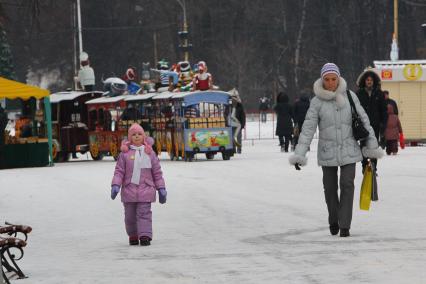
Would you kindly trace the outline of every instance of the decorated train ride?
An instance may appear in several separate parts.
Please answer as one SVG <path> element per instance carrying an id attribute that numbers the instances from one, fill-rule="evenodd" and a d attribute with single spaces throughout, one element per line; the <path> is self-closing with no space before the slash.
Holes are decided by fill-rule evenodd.
<path id="1" fill-rule="evenodd" d="M 199 62 L 193 69 L 187 61 L 180 62 L 170 68 L 165 60 L 161 60 L 155 69 L 149 68 L 149 64 L 144 63 L 140 82 L 138 83 L 135 67 L 129 67 L 122 78 L 109 78 L 104 81 L 104 91 L 71 91 L 55 93 L 50 96 L 53 126 L 53 154 L 55 162 L 68 161 L 71 155 L 75 158 L 77 153 L 89 153 L 94 160 L 100 160 L 105 156 L 112 156 L 114 160 L 118 158 L 121 141 L 126 138 L 127 129 L 134 123 L 139 123 L 154 140 L 154 150 L 158 153 L 167 152 L 172 160 L 192 161 L 196 154 L 204 153 L 207 159 L 213 159 L 219 152 L 224 160 L 229 160 L 234 154 L 234 144 L 232 123 L 230 117 L 232 105 L 231 93 L 220 91 L 213 84 L 212 75 L 208 73 L 205 62 Z"/>
<path id="2" fill-rule="evenodd" d="M 166 62 L 161 61 L 156 69 L 149 69 L 148 73 L 149 77 L 157 77 L 158 81 L 147 80 L 147 73 L 142 72 L 142 80 L 140 84 L 136 83 L 135 69 L 129 68 L 126 72 L 125 76 L 121 79 L 110 80 L 106 93 L 102 96 L 85 102 L 87 107 L 89 151 L 94 160 L 100 160 L 105 156 L 110 156 L 118 158 L 121 141 L 126 138 L 127 129 L 134 123 L 139 123 L 154 140 L 153 148 L 159 154 L 167 152 L 171 160 L 179 160 L 192 161 L 197 154 L 205 154 L 207 159 L 213 159 L 219 152 L 224 160 L 229 160 L 234 154 L 234 137 L 230 117 L 232 105 L 231 93 L 218 90 L 212 85 L 212 76 L 207 72 L 207 68 L 204 62 L 198 62 L 197 67 L 198 73 L 193 75 L 188 62 L 181 62 L 170 70 Z"/>

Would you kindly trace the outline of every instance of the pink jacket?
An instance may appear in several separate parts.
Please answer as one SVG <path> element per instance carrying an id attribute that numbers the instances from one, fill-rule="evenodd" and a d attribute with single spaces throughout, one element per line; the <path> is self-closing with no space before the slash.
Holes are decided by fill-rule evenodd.
<path id="1" fill-rule="evenodd" d="M 387 124 L 384 135 L 386 140 L 398 140 L 399 138 L 399 133 L 402 133 L 402 129 L 400 121 L 398 117 L 394 112 L 392 105 L 389 104 L 387 107 L 387 111 L 388 115 Z"/>
<path id="2" fill-rule="evenodd" d="M 165 188 L 165 183 L 163 177 L 159 159 L 153 151 L 149 154 L 151 161 L 152 168 L 145 168 L 141 169 L 140 182 L 139 186 L 130 182 L 132 177 L 134 160 L 130 157 L 135 156 L 135 150 L 130 149 L 126 152 L 121 152 L 116 165 L 114 175 L 112 181 L 112 185 L 117 185 L 121 186 L 121 198 L 122 202 L 156 202 L 156 189 Z"/>

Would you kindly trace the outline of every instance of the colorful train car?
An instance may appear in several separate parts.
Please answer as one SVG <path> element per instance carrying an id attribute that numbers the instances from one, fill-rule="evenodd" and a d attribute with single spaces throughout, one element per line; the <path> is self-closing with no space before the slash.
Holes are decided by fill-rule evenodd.
<path id="1" fill-rule="evenodd" d="M 93 99 L 98 98 L 102 95 L 102 92 L 94 91 L 90 92 L 78 91 L 69 91 L 65 92 L 59 92 L 50 95 L 50 100 L 52 112 L 53 151 L 53 158 L 55 162 L 69 161 L 71 155 L 76 158 L 76 153 L 80 153 L 83 154 L 89 151 L 89 140 L 88 115 L 86 102 Z"/>

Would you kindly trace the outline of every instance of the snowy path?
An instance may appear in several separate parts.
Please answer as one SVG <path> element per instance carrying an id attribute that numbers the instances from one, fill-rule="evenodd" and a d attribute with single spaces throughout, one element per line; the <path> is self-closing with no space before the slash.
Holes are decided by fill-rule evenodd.
<path id="1" fill-rule="evenodd" d="M 129 247 L 124 229 L 122 206 L 119 200 L 110 201 L 109 187 L 115 163 L 110 160 L 97 162 L 82 160 L 56 165 L 51 168 L 17 169 L 0 171 L 0 219 L 32 225 L 34 230 L 30 235 L 24 259 L 19 262 L 30 278 L 12 283 L 246 283 L 422 283 L 426 278 L 425 266 L 426 260 L 426 193 L 426 148 L 407 148 L 395 157 L 385 157 L 379 164 L 379 203 L 373 203 L 370 212 L 359 211 L 358 206 L 361 177 L 359 164 L 357 170 L 356 189 L 351 237 L 346 239 L 328 235 L 327 214 L 321 181 L 322 171 L 316 164 L 316 146 L 309 154 L 309 165 L 298 172 L 289 166 L 287 160 L 288 154 L 278 152 L 277 140 L 245 141 L 243 153 L 228 161 L 221 161 L 218 156 L 214 161 L 206 161 L 204 157 L 193 163 L 172 162 L 163 157 L 162 164 L 169 193 L 167 205 L 153 205 L 154 227 L 154 239 L 150 247 Z"/>

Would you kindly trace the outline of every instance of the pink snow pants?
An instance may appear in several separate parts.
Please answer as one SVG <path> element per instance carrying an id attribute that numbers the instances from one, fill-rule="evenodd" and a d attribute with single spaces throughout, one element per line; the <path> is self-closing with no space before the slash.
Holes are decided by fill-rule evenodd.
<path id="1" fill-rule="evenodd" d="M 152 219 L 151 202 L 128 202 L 124 203 L 123 202 L 125 214 L 125 223 L 126 231 L 129 237 L 139 236 L 139 238 L 143 236 L 150 237 L 148 238 L 152 239 Z"/>

